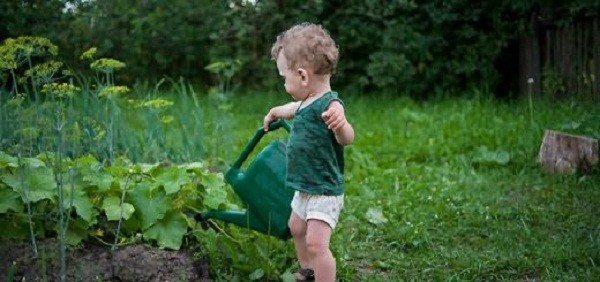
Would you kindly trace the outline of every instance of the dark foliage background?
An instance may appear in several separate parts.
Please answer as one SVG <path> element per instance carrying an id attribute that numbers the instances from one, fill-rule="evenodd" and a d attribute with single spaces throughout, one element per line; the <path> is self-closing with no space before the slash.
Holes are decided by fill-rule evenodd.
<path id="1" fill-rule="evenodd" d="M 276 89 L 278 81 L 273 64 L 269 59 L 269 49 L 276 35 L 293 24 L 305 21 L 321 23 L 330 31 L 341 48 L 341 62 L 333 83 L 337 89 L 358 93 L 387 93 L 397 95 L 409 94 L 414 97 L 435 97 L 460 93 L 466 89 L 477 89 L 505 95 L 509 92 L 519 92 L 515 81 L 518 70 L 518 37 L 528 33 L 527 24 L 533 14 L 546 25 L 565 26 L 581 19 L 599 17 L 600 2 L 592 0 L 545 1 L 541 0 L 497 0 L 479 1 L 457 0 L 331 0 L 222 1 L 204 0 L 136 0 L 71 1 L 57 0 L 5 0 L 0 3 L 0 39 L 25 35 L 45 36 L 61 47 L 61 58 L 72 68 L 84 70 L 78 55 L 94 45 L 102 55 L 127 62 L 127 67 L 118 76 L 125 84 L 137 81 L 155 82 L 164 77 L 178 78 L 182 77 L 199 85 L 214 85 L 214 78 L 203 68 L 211 62 L 239 59 L 243 65 L 235 77 L 235 84 L 245 90 Z"/>

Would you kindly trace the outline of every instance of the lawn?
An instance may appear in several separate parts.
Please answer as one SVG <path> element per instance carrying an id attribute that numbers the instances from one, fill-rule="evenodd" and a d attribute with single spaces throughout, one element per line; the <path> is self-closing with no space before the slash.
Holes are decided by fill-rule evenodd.
<path id="1" fill-rule="evenodd" d="M 379 95 L 345 97 L 342 92 L 348 118 L 356 130 L 356 142 L 346 148 L 346 200 L 339 224 L 332 237 L 331 248 L 337 260 L 339 281 L 466 281 L 481 280 L 504 281 L 592 281 L 600 279 L 600 170 L 597 165 L 591 174 L 550 175 L 542 171 L 536 161 L 545 128 L 600 138 L 600 108 L 597 104 L 571 101 L 506 101 L 477 97 L 423 101 Z M 261 124 L 263 116 L 270 107 L 290 100 L 286 94 L 238 93 L 223 95 L 198 93 L 186 84 L 176 84 L 172 90 L 138 89 L 117 103 L 102 104 L 101 100 L 90 98 L 75 100 L 72 108 L 94 117 L 81 123 L 89 137 L 76 135 L 87 143 L 67 144 L 65 152 L 72 155 L 91 153 L 102 159 L 124 154 L 134 162 L 190 163 L 200 161 L 208 163 L 214 172 L 224 172 L 236 158 Z M 296 267 L 292 242 L 286 242 L 231 225 L 216 221 L 213 229 L 191 228 L 182 246 L 209 261 L 212 276 L 218 281 L 288 280 Z M 30 151 L 52 149 L 55 143 L 51 136 L 41 134 L 41 138 L 12 146 L 6 151 L 13 154 L 29 144 Z M 26 110 L 10 113 L 0 114 L 5 126 L 15 116 L 34 115 Z M 285 139 L 287 134 L 281 130 L 267 135 L 261 146 L 276 138 Z M 4 145 L 10 144 L 11 128 L 4 129 Z M 226 186 L 231 203 L 240 205 L 232 190 Z"/>
<path id="2" fill-rule="evenodd" d="M 332 239 L 332 249 L 337 258 L 339 279 L 343 281 L 388 281 L 392 280 L 443 281 L 501 280 L 592 281 L 600 278 L 600 176 L 598 167 L 590 174 L 549 175 L 542 171 L 536 161 L 545 128 L 600 138 L 600 108 L 596 105 L 571 102 L 534 102 L 532 110 L 527 101 L 520 102 L 472 98 L 419 102 L 410 99 L 372 96 L 368 97 L 345 97 L 348 118 L 355 128 L 357 141 L 346 149 L 347 167 L 346 201 L 339 226 Z M 257 127 L 270 106 L 287 101 L 286 95 L 247 94 L 230 97 L 231 108 L 223 115 L 211 108 L 204 108 L 207 127 L 206 132 L 219 120 L 227 126 L 223 130 L 232 134 L 214 135 L 205 140 L 205 148 L 212 148 L 216 144 L 230 144 L 215 151 L 213 157 L 224 158 L 230 163 Z M 279 246 L 286 257 L 269 263 L 287 268 L 294 261 L 291 249 Z M 260 269 L 259 263 L 247 269 Z M 212 267 L 227 269 L 226 265 Z"/>

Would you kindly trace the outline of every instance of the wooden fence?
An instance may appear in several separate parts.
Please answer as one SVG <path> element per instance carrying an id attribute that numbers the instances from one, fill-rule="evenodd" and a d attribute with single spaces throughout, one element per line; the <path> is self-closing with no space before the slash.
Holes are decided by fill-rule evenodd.
<path id="1" fill-rule="evenodd" d="M 519 79 L 520 93 L 532 93 L 550 98 L 590 98 L 596 101 L 600 101 L 600 18 L 587 18 L 562 27 L 542 24 L 534 14 L 529 25 L 529 32 L 520 38 L 520 47 L 519 60 L 520 64 Z M 534 79 L 532 84 L 528 84 L 529 77 Z"/>

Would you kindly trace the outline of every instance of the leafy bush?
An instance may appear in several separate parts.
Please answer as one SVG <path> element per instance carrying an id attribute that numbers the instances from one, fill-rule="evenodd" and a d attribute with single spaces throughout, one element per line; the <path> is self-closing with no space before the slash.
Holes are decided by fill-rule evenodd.
<path id="1" fill-rule="evenodd" d="M 204 163 L 198 162 L 179 165 L 172 165 L 163 163 L 147 164 L 140 163 L 134 164 L 122 158 L 110 165 L 103 164 L 90 155 L 75 159 L 61 158 L 51 153 L 45 153 L 36 158 L 19 158 L 0 151 L 0 223 L 0 228 L 6 231 L 0 235 L 0 239 L 12 239 L 23 240 L 29 237 L 29 230 L 37 239 L 44 238 L 49 234 L 60 234 L 61 222 L 56 219 L 58 209 L 63 209 L 68 217 L 64 220 L 67 227 L 65 236 L 69 245 L 77 245 L 83 240 L 97 239 L 110 245 L 113 239 L 116 244 L 129 244 L 141 240 L 156 242 L 158 246 L 173 249 L 180 249 L 183 237 L 188 233 L 188 228 L 196 228 L 196 222 L 184 213 L 192 211 L 199 212 L 236 206 L 228 204 L 223 174 L 210 172 Z"/>
<path id="2" fill-rule="evenodd" d="M 499 1 L 436 0 L 432 1 L 340 1 L 305 0 L 271 1 L 212 1 L 206 0 L 191 2 L 186 0 L 133 2 L 121 0 L 91 1 L 78 1 L 66 12 L 62 12 L 64 1 L 53 0 L 30 6 L 28 1 L 0 3 L 0 17 L 6 20 L 8 28 L 3 32 L 0 28 L 0 38 L 37 34 L 48 37 L 66 48 L 62 53 L 65 63 L 77 69 L 88 69 L 71 54 L 79 54 L 90 46 L 98 46 L 103 55 L 130 62 L 120 77 L 123 81 L 132 82 L 140 80 L 158 81 L 164 77 L 183 77 L 204 86 L 215 84 L 208 71 L 201 67 L 213 62 L 236 59 L 242 63 L 237 77 L 231 82 L 246 89 L 274 90 L 278 84 L 276 70 L 268 55 L 270 47 L 278 33 L 294 24 L 305 21 L 322 23 L 328 28 L 340 47 L 341 59 L 334 81 L 336 88 L 346 92 L 367 93 L 371 91 L 409 94 L 415 97 L 429 97 L 450 90 L 479 89 L 492 89 L 501 81 L 496 66 L 509 46 L 528 32 L 525 27 L 535 13 L 548 25 L 565 26 L 581 18 L 598 17 L 598 1 L 580 0 L 546 2 L 537 0 Z M 33 19 L 40 14 L 49 17 L 47 26 L 40 26 Z"/>

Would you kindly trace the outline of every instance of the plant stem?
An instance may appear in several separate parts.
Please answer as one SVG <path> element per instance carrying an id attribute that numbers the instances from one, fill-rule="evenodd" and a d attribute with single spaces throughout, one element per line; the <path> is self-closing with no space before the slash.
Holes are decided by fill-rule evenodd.
<path id="1" fill-rule="evenodd" d="M 114 110 L 116 106 L 114 101 L 111 97 L 110 99 L 109 104 L 110 109 L 107 112 L 109 123 L 107 135 L 108 147 L 108 159 L 109 163 L 112 163 L 114 154 L 113 153 L 114 148 L 113 147 L 114 138 L 113 134 L 114 128 Z"/>
<path id="2" fill-rule="evenodd" d="M 35 80 L 34 76 L 32 73 L 31 80 L 32 84 L 34 93 L 35 95 L 36 102 L 39 101 L 40 97 L 38 90 L 36 81 Z M 30 70 L 33 68 L 31 58 L 28 54 L 27 59 L 28 65 Z"/>
<path id="3" fill-rule="evenodd" d="M 66 231 L 67 226 L 66 222 L 69 218 L 65 216 L 63 188 L 62 163 L 62 127 L 60 119 L 60 112 L 58 109 L 56 113 L 56 122 L 57 144 L 55 166 L 56 166 L 55 175 L 55 181 L 57 185 L 57 189 L 59 201 L 58 205 L 59 213 L 59 226 L 60 242 L 59 246 L 60 250 L 60 281 L 62 282 L 66 281 Z"/>
<path id="4" fill-rule="evenodd" d="M 11 75 L 13 82 L 13 93 L 15 96 L 15 98 L 18 94 L 18 85 L 17 83 L 16 76 L 13 69 L 11 69 Z"/>
<path id="5" fill-rule="evenodd" d="M 115 240 L 113 246 L 111 247 L 111 251 L 113 251 L 117 249 L 118 244 L 118 240 L 121 226 L 123 217 L 123 205 L 126 193 L 126 191 L 127 187 L 132 175 L 128 174 L 125 184 L 125 186 L 122 190 L 122 192 L 120 202 L 120 215 L 119 220 L 117 225 L 117 229 L 115 235 Z"/>
<path id="6" fill-rule="evenodd" d="M 42 277 L 42 281 L 46 282 L 47 281 L 47 262 L 46 251 L 43 247 L 41 250 L 41 263 Z"/>
<path id="7" fill-rule="evenodd" d="M 26 166 L 23 165 L 21 156 L 19 153 L 18 160 L 18 164 L 21 169 L 19 174 L 21 185 L 23 189 L 26 204 L 27 208 L 27 213 L 29 226 L 30 236 L 35 257 L 39 256 L 38 255 L 38 251 L 35 236 L 35 231 L 34 231 L 31 208 L 31 204 L 29 198 L 29 188 L 28 184 L 25 184 L 25 172 Z"/>
<path id="8" fill-rule="evenodd" d="M 8 271 L 7 278 L 7 282 L 13 282 L 14 280 L 14 275 L 16 264 L 16 263 L 14 260 L 10 265 Z"/>

